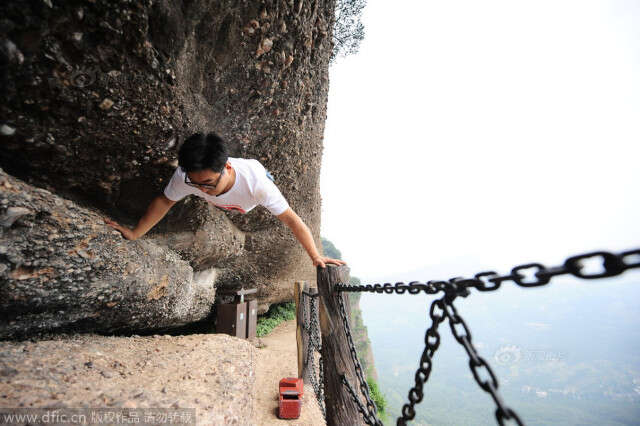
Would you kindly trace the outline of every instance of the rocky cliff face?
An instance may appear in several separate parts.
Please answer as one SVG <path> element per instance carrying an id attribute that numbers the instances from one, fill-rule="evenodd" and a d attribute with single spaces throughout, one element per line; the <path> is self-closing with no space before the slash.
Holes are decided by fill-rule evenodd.
<path id="1" fill-rule="evenodd" d="M 349 293 L 349 298 L 351 326 L 354 339 L 354 343 L 358 356 L 367 379 L 370 377 L 377 382 L 378 376 L 370 340 L 368 336 L 367 327 L 363 324 L 362 312 L 359 304 L 362 293 L 357 292 L 353 293 Z"/>
<path id="2" fill-rule="evenodd" d="M 111 331 L 129 325 L 140 330 L 188 323 L 209 316 L 216 287 L 258 287 L 259 312 L 265 312 L 270 303 L 291 300 L 293 280 L 315 281 L 315 272 L 305 253 L 287 228 L 260 206 L 246 215 L 220 211 L 194 196 L 179 202 L 149 234 L 136 242 L 122 240 L 102 223 L 100 215 L 107 215 L 133 227 L 151 200 L 162 191 L 176 166 L 177 146 L 195 131 L 216 131 L 229 141 L 232 155 L 259 159 L 272 174 L 285 197 L 318 238 L 320 215 L 319 177 L 328 85 L 328 64 L 332 48 L 333 1 L 272 0 L 254 1 L 67 1 L 45 0 L 28 2 L 4 1 L 0 22 L 0 166 L 4 170 L 0 192 L 0 289 L 3 299 L 0 335 L 5 338 L 59 327 Z"/>

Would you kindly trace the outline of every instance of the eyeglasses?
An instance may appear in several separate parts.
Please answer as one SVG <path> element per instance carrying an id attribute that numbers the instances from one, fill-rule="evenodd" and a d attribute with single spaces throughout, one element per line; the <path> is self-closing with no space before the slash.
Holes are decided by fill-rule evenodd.
<path id="1" fill-rule="evenodd" d="M 216 182 L 213 184 L 204 184 L 194 183 L 189 180 L 187 175 L 185 172 L 185 183 L 190 186 L 198 188 L 199 187 L 212 189 L 216 188 L 220 181 L 222 176 L 224 173 L 225 169 L 223 168 L 220 173 L 220 175 Z"/>

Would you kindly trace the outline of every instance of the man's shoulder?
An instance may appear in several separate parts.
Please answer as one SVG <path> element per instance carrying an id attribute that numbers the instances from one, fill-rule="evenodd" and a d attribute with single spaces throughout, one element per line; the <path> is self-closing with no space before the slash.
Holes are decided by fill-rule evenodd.
<path id="1" fill-rule="evenodd" d="M 245 158 L 236 158 L 228 157 L 231 164 L 237 171 L 244 175 L 250 176 L 255 179 L 260 179 L 266 174 L 266 170 L 262 164 L 258 160 Z"/>
<path id="2" fill-rule="evenodd" d="M 180 176 L 184 175 L 184 171 L 181 166 L 177 166 L 175 170 L 174 171 L 174 175 L 176 175 Z"/>
<path id="3" fill-rule="evenodd" d="M 264 167 L 258 160 L 249 158 L 229 157 L 228 160 L 230 161 L 232 165 L 236 164 L 238 165 L 242 165 L 247 167 L 260 169 L 264 169 Z"/>

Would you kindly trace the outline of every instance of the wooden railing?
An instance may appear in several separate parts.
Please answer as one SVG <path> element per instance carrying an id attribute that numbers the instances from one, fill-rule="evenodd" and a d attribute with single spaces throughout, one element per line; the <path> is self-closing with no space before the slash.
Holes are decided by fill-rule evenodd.
<path id="1" fill-rule="evenodd" d="M 343 383 L 343 374 L 350 383 L 359 383 L 350 352 L 350 347 L 339 309 L 339 296 L 343 301 L 348 318 L 350 314 L 350 306 L 346 293 L 334 291 L 334 286 L 340 282 L 348 282 L 349 267 L 328 265 L 325 269 L 318 267 L 317 276 L 318 289 L 308 287 L 308 283 L 300 282 L 295 283 L 294 297 L 296 302 L 297 324 L 296 336 L 298 349 L 298 375 L 306 381 L 318 376 L 318 371 L 311 371 L 311 364 L 308 360 L 310 337 L 307 330 L 314 326 L 309 302 L 317 290 L 321 344 L 321 361 L 324 374 L 319 385 L 323 387 L 325 418 L 328 426 L 363 425 L 363 418 L 356 404 Z M 322 405 L 322 401 L 317 402 Z"/>

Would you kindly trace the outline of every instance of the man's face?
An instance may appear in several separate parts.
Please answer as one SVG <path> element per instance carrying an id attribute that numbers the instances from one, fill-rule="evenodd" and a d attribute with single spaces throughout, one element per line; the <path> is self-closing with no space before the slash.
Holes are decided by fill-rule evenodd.
<path id="1" fill-rule="evenodd" d="M 209 186 L 198 186 L 197 189 L 210 195 L 218 195 L 223 191 L 228 181 L 229 174 L 225 167 L 224 173 L 214 172 L 210 169 L 187 173 L 188 180 L 194 184 L 204 184 Z M 215 188 L 210 187 L 215 185 Z"/>

